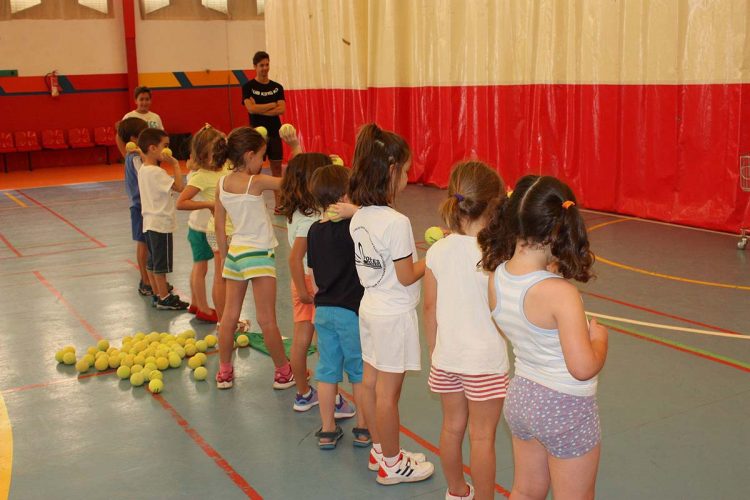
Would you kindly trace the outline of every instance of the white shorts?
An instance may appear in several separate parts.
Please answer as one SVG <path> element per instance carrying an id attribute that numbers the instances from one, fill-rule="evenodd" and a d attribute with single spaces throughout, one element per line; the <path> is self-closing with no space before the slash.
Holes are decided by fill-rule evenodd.
<path id="1" fill-rule="evenodd" d="M 402 373 L 408 370 L 413 370 L 417 371 L 421 369 L 421 354 L 419 340 L 418 318 L 416 310 L 394 315 L 376 315 L 360 310 L 359 316 L 360 334 L 363 360 L 381 372 Z"/>

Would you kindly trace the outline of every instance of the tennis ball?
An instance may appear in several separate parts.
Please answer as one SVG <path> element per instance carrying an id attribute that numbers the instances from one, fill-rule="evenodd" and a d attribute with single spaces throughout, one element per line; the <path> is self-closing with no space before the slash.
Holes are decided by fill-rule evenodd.
<path id="1" fill-rule="evenodd" d="M 110 356 L 108 359 L 108 366 L 113 369 L 118 368 L 121 364 L 119 356 Z"/>
<path id="2" fill-rule="evenodd" d="M 169 361 L 167 357 L 163 356 L 156 359 L 156 368 L 160 370 L 164 370 L 168 368 L 169 366 Z"/>
<path id="3" fill-rule="evenodd" d="M 148 382 L 150 380 L 150 376 L 153 371 L 151 370 L 149 370 L 144 367 L 144 369 L 140 372 L 139 373 L 143 375 L 144 381 L 144 382 Z"/>
<path id="4" fill-rule="evenodd" d="M 128 379 L 131 375 L 131 371 L 129 367 L 124 365 L 121 365 L 117 370 L 116 375 L 121 379 Z"/>
<path id="5" fill-rule="evenodd" d="M 87 354 L 82 357 L 82 360 L 85 360 L 89 365 L 90 366 L 94 364 L 95 360 L 94 356 L 90 354 Z"/>
<path id="6" fill-rule="evenodd" d="M 190 329 L 183 331 L 183 334 L 185 334 L 186 338 L 190 338 L 195 339 L 196 335 L 196 333 L 194 330 Z"/>
<path id="7" fill-rule="evenodd" d="M 84 373 L 87 372 L 90 367 L 90 364 L 84 359 L 80 359 L 75 365 L 76 370 L 80 373 Z"/>
<path id="8" fill-rule="evenodd" d="M 188 361 L 188 366 L 192 369 L 194 370 L 201 366 L 201 362 L 200 358 L 193 356 L 195 357 L 191 357 Z"/>
<path id="9" fill-rule="evenodd" d="M 134 364 L 137 364 L 142 366 L 146 364 L 145 357 L 141 354 L 139 354 L 134 357 Z"/>
<path id="10" fill-rule="evenodd" d="M 332 222 L 339 222 L 342 220 L 337 211 L 329 209 L 325 212 L 325 216 Z"/>
<path id="11" fill-rule="evenodd" d="M 267 139 L 268 136 L 268 132 L 266 128 L 262 126 L 255 127 L 255 129 L 264 139 Z"/>
<path id="12" fill-rule="evenodd" d="M 97 351 L 96 356 L 95 354 L 95 359 L 100 359 L 98 358 L 104 357 L 108 358 L 106 352 L 102 351 Z"/>
<path id="13" fill-rule="evenodd" d="M 444 237 L 444 233 L 443 233 L 442 229 L 436 226 L 432 226 L 425 231 L 425 242 L 431 245 Z"/>
<path id="14" fill-rule="evenodd" d="M 165 157 L 172 157 L 173 153 L 171 149 L 167 147 L 164 147 L 162 151 L 162 155 Z"/>
<path id="15" fill-rule="evenodd" d="M 140 372 L 131 374 L 130 378 L 130 382 L 132 386 L 137 387 L 142 386 L 144 382 L 144 378 L 142 374 Z"/>
<path id="16" fill-rule="evenodd" d="M 63 363 L 67 365 L 72 365 L 76 363 L 76 357 L 74 353 L 72 352 L 67 352 L 63 354 Z"/>
<path id="17" fill-rule="evenodd" d="M 64 346 L 62 350 L 64 354 L 65 353 L 71 352 L 75 354 L 76 351 L 74 346 L 70 345 L 66 346 Z"/>
<path id="18" fill-rule="evenodd" d="M 106 351 L 110 348 L 109 342 L 105 339 L 101 339 L 97 344 L 97 348 L 101 351 Z"/>
<path id="19" fill-rule="evenodd" d="M 126 336 L 122 338 L 122 343 L 124 346 L 124 344 L 132 341 L 132 337 L 128 336 Z"/>
<path id="20" fill-rule="evenodd" d="M 207 355 L 204 353 L 198 352 L 200 353 L 196 353 L 195 357 L 199 359 L 201 364 L 201 365 L 205 365 L 205 364 L 207 361 Z"/>
<path id="21" fill-rule="evenodd" d="M 174 351 L 175 355 L 176 353 L 180 359 L 184 359 L 186 355 L 186 353 L 185 349 L 181 347 L 177 347 Z"/>
<path id="22" fill-rule="evenodd" d="M 59 363 L 63 363 L 64 354 L 67 354 L 62 350 L 63 349 L 59 350 L 55 353 L 55 360 Z"/>
<path id="23" fill-rule="evenodd" d="M 279 133 L 282 138 L 286 140 L 296 134 L 296 130 L 294 126 L 293 125 L 289 123 L 284 123 L 280 128 Z"/>
<path id="24" fill-rule="evenodd" d="M 174 353 L 170 353 L 169 358 L 168 357 L 170 367 L 175 368 L 177 368 L 181 366 L 182 362 L 182 360 L 180 356 Z"/>
<path id="25" fill-rule="evenodd" d="M 163 381 L 158 379 L 154 379 L 149 382 L 148 387 L 149 391 L 152 393 L 156 394 L 162 392 L 164 386 Z"/>
<path id="26" fill-rule="evenodd" d="M 249 337 L 246 335 L 242 334 L 237 336 L 236 341 L 239 347 L 247 347 L 249 344 Z"/>
<path id="27" fill-rule="evenodd" d="M 145 359 L 145 363 L 144 367 L 150 364 L 154 366 L 153 370 L 154 369 L 156 368 L 156 357 L 154 356 L 150 356 Z"/>
<path id="28" fill-rule="evenodd" d="M 149 380 L 154 380 L 158 379 L 159 380 L 163 380 L 163 374 L 161 371 L 157 370 L 153 370 L 149 375 Z"/>
<path id="29" fill-rule="evenodd" d="M 344 166 L 344 164 L 343 160 L 340 156 L 336 155 L 330 155 L 331 160 L 333 165 Z"/>
<path id="30" fill-rule="evenodd" d="M 217 345 L 218 339 L 215 335 L 210 334 L 206 336 L 204 340 L 205 340 L 209 348 L 212 348 Z"/>
<path id="31" fill-rule="evenodd" d="M 202 353 L 206 352 L 207 348 L 208 348 L 207 343 L 205 340 L 198 340 L 195 345 L 197 350 L 197 351 Z"/>
<path id="32" fill-rule="evenodd" d="M 93 356 L 95 356 L 98 351 L 99 353 L 99 349 L 95 346 L 92 346 L 87 349 L 87 354 L 89 354 Z"/>
<path id="33" fill-rule="evenodd" d="M 206 380 L 207 376 L 208 373 L 206 368 L 202 366 L 200 366 L 195 369 L 193 373 L 194 379 L 197 381 L 201 381 Z"/>
<path id="34" fill-rule="evenodd" d="M 131 371 L 131 375 L 133 373 L 138 373 L 142 371 L 143 370 L 143 366 L 139 364 L 135 364 L 130 367 Z"/>
<path id="35" fill-rule="evenodd" d="M 138 148 L 137 144 L 131 141 L 127 143 L 126 142 L 125 148 L 128 153 L 130 153 L 137 150 Z"/>
<path id="36" fill-rule="evenodd" d="M 184 349 L 187 356 L 190 357 L 194 356 L 197 351 L 196 345 L 194 344 L 187 344 Z"/>
<path id="37" fill-rule="evenodd" d="M 97 370 L 99 371 L 103 371 L 108 369 L 109 367 L 109 358 L 105 356 L 102 356 L 97 359 L 96 360 L 94 365 Z"/>
<path id="38" fill-rule="evenodd" d="M 128 368 L 132 367 L 135 363 L 134 362 L 134 356 L 129 354 L 125 356 L 125 357 L 121 362 L 121 366 L 127 366 Z"/>

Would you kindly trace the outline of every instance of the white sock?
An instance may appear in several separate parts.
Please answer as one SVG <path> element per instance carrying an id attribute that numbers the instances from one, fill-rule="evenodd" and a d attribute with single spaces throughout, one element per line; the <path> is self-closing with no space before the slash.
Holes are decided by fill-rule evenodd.
<path id="1" fill-rule="evenodd" d="M 400 458 L 400 454 L 394 457 L 384 457 L 383 462 L 387 467 L 391 468 L 395 466 L 398 462 Z"/>
<path id="2" fill-rule="evenodd" d="M 373 443 L 372 446 L 375 452 L 379 454 L 382 454 L 382 449 L 380 443 Z"/>

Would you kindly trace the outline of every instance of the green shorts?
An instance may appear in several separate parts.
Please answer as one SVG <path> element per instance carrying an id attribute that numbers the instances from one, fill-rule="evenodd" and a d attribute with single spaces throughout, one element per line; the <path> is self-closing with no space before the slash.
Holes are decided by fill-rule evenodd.
<path id="1" fill-rule="evenodd" d="M 193 262 L 199 262 L 211 260 L 214 256 L 211 247 L 209 246 L 205 232 L 197 231 L 191 228 L 188 228 L 188 236 L 187 238 L 190 244 L 193 258 Z"/>

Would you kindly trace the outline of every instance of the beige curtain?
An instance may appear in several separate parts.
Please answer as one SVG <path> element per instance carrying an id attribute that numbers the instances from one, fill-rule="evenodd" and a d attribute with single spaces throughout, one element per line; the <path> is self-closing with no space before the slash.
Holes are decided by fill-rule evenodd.
<path id="1" fill-rule="evenodd" d="M 0 20 L 31 19 L 104 19 L 114 17 L 113 8 L 113 0 L 106 0 L 106 4 L 108 8 L 106 14 L 98 11 L 94 9 L 82 6 L 75 0 L 42 0 L 40 4 L 11 14 L 11 0 L 0 0 Z"/>
<path id="2" fill-rule="evenodd" d="M 262 19 L 264 16 L 257 14 L 256 0 L 227 0 L 227 14 L 223 13 L 218 10 L 208 8 L 203 6 L 201 0 L 170 0 L 166 6 L 145 15 L 148 0 L 140 0 L 140 10 L 142 19 L 149 20 L 233 20 Z"/>

